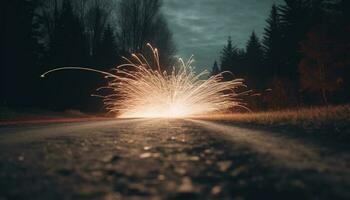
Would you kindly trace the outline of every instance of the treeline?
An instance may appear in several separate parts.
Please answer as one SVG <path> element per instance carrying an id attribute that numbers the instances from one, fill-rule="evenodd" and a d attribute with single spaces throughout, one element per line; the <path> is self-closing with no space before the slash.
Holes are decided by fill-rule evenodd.
<path id="1" fill-rule="evenodd" d="M 94 93 L 96 87 L 105 85 L 103 77 L 89 72 L 69 71 L 64 71 L 53 74 L 44 79 L 40 79 L 40 74 L 53 68 L 69 66 L 89 66 L 99 70 L 109 71 L 112 67 L 120 64 L 122 56 L 127 56 L 135 52 L 143 52 L 148 41 L 161 50 L 161 63 L 168 64 L 175 51 L 172 35 L 168 28 L 167 23 L 160 10 L 161 6 L 160 0 L 52 0 L 5 0 L 0 3 L 0 26 L 1 98 L 0 107 L 37 107 L 56 110 L 73 109 L 80 109 L 86 111 L 95 111 L 100 108 L 101 100 L 97 98 L 89 98 L 90 94 Z"/>
<path id="2" fill-rule="evenodd" d="M 237 48 L 231 38 L 227 40 L 227 45 L 222 49 L 220 67 L 215 62 L 212 70 L 213 74 L 223 71 L 231 71 L 234 77 L 244 78 L 249 88 L 255 90 L 254 95 L 246 99 L 254 110 L 277 109 L 309 105 L 350 103 L 350 1 L 346 0 L 331 1 L 327 0 L 285 0 L 284 4 L 272 6 L 263 35 L 260 39 L 253 31 L 245 48 Z"/>

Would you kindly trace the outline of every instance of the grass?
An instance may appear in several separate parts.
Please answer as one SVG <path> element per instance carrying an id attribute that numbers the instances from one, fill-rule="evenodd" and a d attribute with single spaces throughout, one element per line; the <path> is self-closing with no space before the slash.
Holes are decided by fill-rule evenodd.
<path id="1" fill-rule="evenodd" d="M 342 105 L 340 106 L 316 107 L 305 108 L 293 110 L 276 111 L 266 112 L 249 113 L 239 114 L 229 114 L 217 115 L 206 117 L 215 120 L 224 120 L 230 121 L 234 123 L 247 124 L 261 126 L 268 128 L 282 128 L 295 129 L 302 130 L 308 132 L 319 132 L 342 133 L 350 133 L 350 105 Z"/>
<path id="2" fill-rule="evenodd" d="M 292 110 L 275 111 L 251 113 L 231 114 L 211 115 L 213 116 L 199 117 L 202 119 L 206 119 L 215 120 L 221 123 L 230 124 L 247 128 L 260 129 L 269 131 L 289 137 L 300 138 L 304 141 L 308 141 L 312 143 L 316 143 L 324 147 L 327 147 L 344 151 L 350 151 L 350 105 L 341 105 L 339 106 L 317 107 L 303 108 Z"/>

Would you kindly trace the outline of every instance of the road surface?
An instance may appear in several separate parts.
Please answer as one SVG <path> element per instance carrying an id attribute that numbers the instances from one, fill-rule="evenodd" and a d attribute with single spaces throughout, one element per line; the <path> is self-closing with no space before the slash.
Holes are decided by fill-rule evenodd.
<path id="1" fill-rule="evenodd" d="M 58 123 L 31 125 L 13 125 L 0 127 L 0 200 L 11 199 L 145 199 L 350 199 L 350 152 L 331 149 L 280 133 L 236 127 L 226 122 L 192 119 L 122 119 L 90 122 Z"/>

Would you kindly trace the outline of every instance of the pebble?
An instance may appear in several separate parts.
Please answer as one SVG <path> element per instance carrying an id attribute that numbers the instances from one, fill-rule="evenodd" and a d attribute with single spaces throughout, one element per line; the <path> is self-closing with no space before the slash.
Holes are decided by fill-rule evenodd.
<path id="1" fill-rule="evenodd" d="M 226 172 L 230 167 L 232 163 L 232 161 L 221 161 L 217 163 L 218 166 L 220 171 L 222 172 Z"/>
<path id="2" fill-rule="evenodd" d="M 161 154 L 159 153 L 153 153 L 152 156 L 154 158 L 160 158 L 161 156 Z"/>
<path id="3" fill-rule="evenodd" d="M 168 180 L 170 181 L 166 181 L 165 184 L 165 186 L 166 190 L 171 191 L 172 191 L 176 190 L 177 186 L 176 182 L 174 181 Z"/>
<path id="4" fill-rule="evenodd" d="M 219 194 L 222 190 L 220 186 L 214 186 L 211 190 L 211 194 L 215 195 Z"/>
<path id="5" fill-rule="evenodd" d="M 152 156 L 152 154 L 148 152 L 144 153 L 143 152 L 140 156 L 140 158 L 148 158 Z"/>
<path id="6" fill-rule="evenodd" d="M 197 156 L 192 156 L 188 158 L 190 159 L 188 160 L 195 161 L 199 161 L 199 157 Z"/>
<path id="7" fill-rule="evenodd" d="M 190 178 L 189 177 L 185 177 L 181 179 L 183 180 L 182 181 L 180 186 L 179 187 L 178 191 L 181 192 L 185 193 L 192 192 L 194 191 L 194 187 Z"/>
<path id="8" fill-rule="evenodd" d="M 151 146 L 146 146 L 145 145 L 144 150 L 150 150 L 151 148 Z"/>
<path id="9" fill-rule="evenodd" d="M 66 155 L 72 156 L 73 154 L 73 153 L 69 148 L 66 153 L 68 154 Z"/>
<path id="10" fill-rule="evenodd" d="M 163 174 L 159 174 L 157 178 L 157 179 L 161 181 L 165 180 L 165 176 Z"/>
<path id="11" fill-rule="evenodd" d="M 181 175 L 184 175 L 186 172 L 187 171 L 183 168 L 177 168 L 176 167 L 175 172 Z"/>

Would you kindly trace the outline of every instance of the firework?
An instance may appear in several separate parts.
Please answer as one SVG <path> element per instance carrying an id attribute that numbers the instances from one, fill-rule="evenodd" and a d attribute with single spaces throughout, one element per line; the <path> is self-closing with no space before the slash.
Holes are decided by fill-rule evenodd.
<path id="1" fill-rule="evenodd" d="M 204 71 L 196 75 L 192 66 L 193 59 L 191 58 L 186 63 L 181 59 L 179 59 L 179 65 L 167 71 L 160 66 L 158 50 L 147 43 L 151 50 L 153 55 L 153 60 L 148 60 L 141 54 L 132 54 L 131 59 L 124 58 L 126 63 L 118 66 L 110 73 L 89 68 L 73 67 L 66 67 L 54 69 L 42 74 L 42 78 L 49 73 L 60 70 L 75 69 L 92 71 L 104 74 L 108 80 L 108 85 L 97 89 L 97 91 L 105 89 L 112 91 L 110 95 L 95 95 L 103 98 L 104 105 L 108 111 L 115 113 L 121 118 L 143 118 L 174 117 L 185 117 L 223 111 L 227 110 L 234 107 L 241 107 L 246 108 L 237 97 L 243 93 L 236 93 L 237 88 L 245 86 L 242 79 L 224 80 L 223 75 L 225 72 L 214 75 L 206 79 L 202 79 L 208 75 L 208 71 Z"/>

